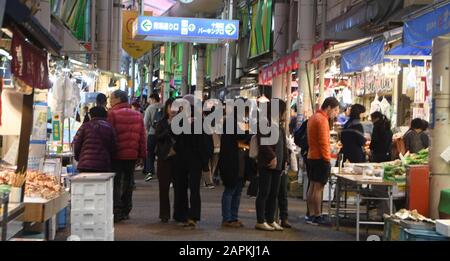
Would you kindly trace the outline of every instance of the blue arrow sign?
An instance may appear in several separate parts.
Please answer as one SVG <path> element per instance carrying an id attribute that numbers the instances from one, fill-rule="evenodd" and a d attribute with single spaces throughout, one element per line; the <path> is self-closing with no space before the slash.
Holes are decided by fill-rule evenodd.
<path id="1" fill-rule="evenodd" d="M 209 43 L 216 43 L 226 41 L 238 40 L 239 35 L 239 20 L 233 20 L 206 19 L 192 18 L 166 17 L 154 17 L 140 16 L 135 22 L 133 27 L 134 37 L 135 40 L 142 40 L 172 42 L 186 42 Z"/>

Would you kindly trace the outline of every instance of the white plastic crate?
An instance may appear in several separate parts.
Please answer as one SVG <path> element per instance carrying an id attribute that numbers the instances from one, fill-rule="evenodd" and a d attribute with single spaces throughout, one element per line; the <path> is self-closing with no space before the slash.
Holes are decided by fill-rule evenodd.
<path id="1" fill-rule="evenodd" d="M 82 240 L 109 241 L 114 239 L 113 206 L 113 182 L 114 173 L 87 173 L 80 174 L 71 178 L 71 186 L 72 190 L 71 197 L 71 229 L 72 235 L 78 236 Z"/>
<path id="2" fill-rule="evenodd" d="M 94 225 L 88 226 L 84 225 L 82 226 L 72 225 L 71 230 L 71 235 L 75 235 L 79 237 L 83 241 L 110 241 L 114 232 L 114 228 L 110 226 L 109 227 L 105 224 L 101 225 Z"/>
<path id="3" fill-rule="evenodd" d="M 77 225 L 77 224 L 84 225 L 93 225 L 105 223 L 112 224 L 113 220 L 113 214 L 111 213 L 106 213 L 102 211 L 82 211 L 72 210 L 71 221 L 72 224 Z"/>
<path id="4" fill-rule="evenodd" d="M 107 213 L 109 213 L 113 211 L 113 198 L 104 196 L 86 197 L 74 195 L 72 195 L 71 200 L 71 204 L 72 210 L 81 211 L 90 211 L 99 210 L 104 211 Z"/>

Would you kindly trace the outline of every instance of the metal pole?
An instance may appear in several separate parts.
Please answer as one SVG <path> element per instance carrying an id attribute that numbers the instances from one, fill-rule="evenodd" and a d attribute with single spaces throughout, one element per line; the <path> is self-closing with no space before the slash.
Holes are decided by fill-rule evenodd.
<path id="1" fill-rule="evenodd" d="M 325 70 L 326 60 L 325 58 L 321 58 L 319 62 L 319 106 L 324 100 L 324 92 L 325 76 L 324 78 Z M 326 37 L 326 33 L 327 13 L 327 0 L 322 0 L 322 11 L 321 32 L 321 39 L 323 43 L 324 45 L 325 43 Z"/>
<path id="2" fill-rule="evenodd" d="M 90 62 L 93 66 L 96 62 L 95 56 L 96 42 L 96 0 L 91 0 L 91 11 L 90 15 L 91 23 L 91 48 L 92 52 L 90 58 Z"/>
<path id="3" fill-rule="evenodd" d="M 131 97 L 131 102 L 134 98 L 135 92 L 135 60 L 134 58 L 130 58 L 132 59 L 132 75 L 131 77 L 132 81 L 131 88 L 132 92 Z"/>
<path id="4" fill-rule="evenodd" d="M 225 62 L 226 62 L 225 69 L 225 84 L 224 82 L 225 87 L 230 86 L 232 81 L 231 72 L 231 63 L 232 63 L 230 55 L 230 42 L 229 42 L 225 44 L 226 48 L 226 53 Z M 228 13 L 228 20 L 232 20 L 233 18 L 233 0 L 229 0 Z"/>

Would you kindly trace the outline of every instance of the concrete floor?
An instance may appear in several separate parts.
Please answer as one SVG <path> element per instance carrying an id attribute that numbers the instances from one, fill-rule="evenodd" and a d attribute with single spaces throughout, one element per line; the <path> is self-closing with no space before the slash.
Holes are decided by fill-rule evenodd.
<path id="1" fill-rule="evenodd" d="M 306 211 L 306 204 L 302 199 L 289 197 L 289 220 L 294 228 L 279 232 L 266 232 L 253 229 L 256 222 L 255 199 L 246 196 L 246 186 L 243 191 L 239 215 L 245 226 L 241 229 L 221 228 L 221 196 L 224 188 L 220 186 L 213 189 L 201 188 L 202 208 L 201 220 L 195 230 L 188 230 L 180 226 L 174 221 L 164 224 L 159 221 L 159 208 L 158 181 L 155 179 L 149 182 L 144 182 L 142 174 L 136 173 L 136 182 L 137 188 L 134 192 L 133 199 L 133 209 L 130 215 L 130 220 L 120 222 L 115 224 L 115 241 L 122 241 L 246 241 L 355 241 L 355 230 L 353 225 L 343 227 L 338 231 L 332 227 L 319 227 L 306 224 L 304 218 Z M 65 240 L 70 233 L 70 227 L 57 233 L 56 240 Z M 174 192 L 171 188 L 171 204 Z M 379 230 L 369 232 L 381 234 Z M 360 240 L 366 240 L 363 235 Z"/>

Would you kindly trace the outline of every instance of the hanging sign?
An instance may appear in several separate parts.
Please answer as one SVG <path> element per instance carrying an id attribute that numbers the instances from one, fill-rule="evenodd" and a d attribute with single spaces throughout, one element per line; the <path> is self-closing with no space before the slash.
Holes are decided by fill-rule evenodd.
<path id="1" fill-rule="evenodd" d="M 157 17 L 141 16 L 134 22 L 133 29 L 134 40 L 158 41 L 165 42 L 184 42 L 207 43 L 219 43 L 224 41 L 237 40 L 239 36 L 239 20 L 233 20 L 204 19 L 196 18 L 164 17 Z"/>
<path id="2" fill-rule="evenodd" d="M 385 41 L 382 37 L 381 39 L 374 40 L 351 49 L 342 53 L 341 60 L 341 72 L 345 74 L 345 73 L 349 73 L 363 71 L 365 67 L 369 67 L 378 64 L 382 63 L 384 58 L 384 51 Z"/>
<path id="3" fill-rule="evenodd" d="M 404 23 L 404 40 L 405 44 L 413 46 L 423 46 L 421 43 L 431 40 L 436 37 L 445 35 L 450 33 L 450 4 L 448 1 L 447 3 L 439 7 L 433 9 L 429 12 L 414 19 L 409 20 Z"/>
<path id="4" fill-rule="evenodd" d="M 136 59 L 139 58 L 152 49 L 152 43 L 148 41 L 141 41 L 133 39 L 133 24 L 139 15 L 138 11 L 129 10 L 125 10 L 121 12 L 123 16 L 122 25 L 122 48 L 132 57 Z M 152 15 L 152 12 L 145 11 L 145 15 L 150 16 Z"/>
<path id="5" fill-rule="evenodd" d="M 11 71 L 14 76 L 15 83 L 19 85 L 21 90 L 30 90 L 31 88 L 48 89 L 50 85 L 48 70 L 48 56 L 46 52 L 36 47 L 24 39 L 26 38 L 16 29 L 12 29 L 13 33 L 13 37 L 11 47 L 11 54 L 12 58 L 11 67 Z M 31 94 L 31 91 L 27 91 L 26 94 Z"/>
<path id="6" fill-rule="evenodd" d="M 53 117 L 52 123 L 52 127 L 53 141 L 61 141 L 61 122 L 59 114 L 57 114 L 55 113 Z"/>

